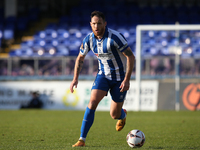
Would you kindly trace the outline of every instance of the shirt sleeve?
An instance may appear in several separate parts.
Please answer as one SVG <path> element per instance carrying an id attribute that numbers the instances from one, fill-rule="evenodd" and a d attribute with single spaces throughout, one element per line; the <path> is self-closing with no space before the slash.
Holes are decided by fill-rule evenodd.
<path id="1" fill-rule="evenodd" d="M 116 45 L 118 50 L 122 52 L 128 48 L 129 46 L 126 39 L 125 38 L 121 33 L 117 33 L 119 34 L 116 34 L 112 37 L 114 37 L 115 45 Z"/>
<path id="2" fill-rule="evenodd" d="M 88 44 L 89 46 L 89 40 L 86 40 L 89 38 L 87 37 L 85 38 L 84 39 L 80 47 L 80 53 L 83 55 L 87 55 L 87 54 L 90 50 Z"/>

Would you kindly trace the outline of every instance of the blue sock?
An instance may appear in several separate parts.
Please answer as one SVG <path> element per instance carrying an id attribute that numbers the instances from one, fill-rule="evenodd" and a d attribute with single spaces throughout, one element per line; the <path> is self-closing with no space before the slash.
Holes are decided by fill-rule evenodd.
<path id="1" fill-rule="evenodd" d="M 87 107 L 85 111 L 84 117 L 82 122 L 81 131 L 80 138 L 85 139 L 89 130 L 93 123 L 95 114 L 95 110 L 92 110 Z"/>
<path id="2" fill-rule="evenodd" d="M 117 119 L 124 119 L 126 116 L 126 114 L 122 108 L 121 112 L 121 116 Z"/>

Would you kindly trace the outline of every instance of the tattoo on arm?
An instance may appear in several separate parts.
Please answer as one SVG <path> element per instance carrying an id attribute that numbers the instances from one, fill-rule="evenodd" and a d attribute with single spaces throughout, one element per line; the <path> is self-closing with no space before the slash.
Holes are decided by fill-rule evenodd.
<path id="1" fill-rule="evenodd" d="M 79 60 L 77 66 L 77 71 L 79 74 L 81 70 L 83 65 L 83 61 L 81 60 Z"/>

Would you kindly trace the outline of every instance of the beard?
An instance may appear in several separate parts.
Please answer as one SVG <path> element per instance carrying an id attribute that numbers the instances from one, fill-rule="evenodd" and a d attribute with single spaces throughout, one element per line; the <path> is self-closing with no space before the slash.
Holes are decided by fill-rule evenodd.
<path id="1" fill-rule="evenodd" d="M 103 37 L 105 29 L 106 28 L 100 28 L 102 29 L 98 29 L 98 33 L 96 30 L 92 29 L 93 32 L 95 36 L 102 36 Z"/>

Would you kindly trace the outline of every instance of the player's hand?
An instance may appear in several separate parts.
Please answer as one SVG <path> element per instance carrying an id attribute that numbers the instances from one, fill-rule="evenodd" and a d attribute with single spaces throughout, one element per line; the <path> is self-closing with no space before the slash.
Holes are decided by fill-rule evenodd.
<path id="1" fill-rule="evenodd" d="M 74 89 L 74 87 L 77 88 L 78 82 L 79 81 L 75 81 L 73 80 L 70 85 L 70 90 L 72 94 L 74 91 L 73 87 Z"/>
<path id="2" fill-rule="evenodd" d="M 129 82 L 125 81 L 123 81 L 120 86 L 119 88 L 121 88 L 120 92 L 123 92 L 129 90 L 130 85 Z"/>

